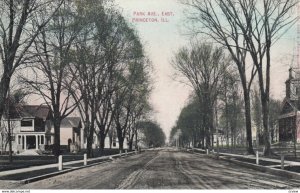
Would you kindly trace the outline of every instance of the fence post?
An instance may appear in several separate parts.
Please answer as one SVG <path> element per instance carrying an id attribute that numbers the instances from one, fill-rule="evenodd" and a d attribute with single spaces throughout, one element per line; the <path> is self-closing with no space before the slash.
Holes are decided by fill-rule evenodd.
<path id="1" fill-rule="evenodd" d="M 281 169 L 284 170 L 284 156 L 285 155 L 281 154 Z"/>
<path id="2" fill-rule="evenodd" d="M 126 156 L 128 156 L 128 152 L 126 148 L 125 152 Z"/>
<path id="3" fill-rule="evenodd" d="M 135 150 L 135 154 L 137 154 L 138 153 L 136 148 Z"/>
<path id="4" fill-rule="evenodd" d="M 119 154 L 121 157 L 122 151 L 122 150 L 119 150 Z"/>
<path id="5" fill-rule="evenodd" d="M 206 154 L 208 155 L 209 154 L 209 150 L 207 148 L 206 150 Z"/>
<path id="6" fill-rule="evenodd" d="M 62 155 L 59 155 L 58 160 L 59 161 L 58 165 L 58 169 L 60 172 L 63 168 Z"/>
<path id="7" fill-rule="evenodd" d="M 85 152 L 84 157 L 84 164 L 86 167 L 87 163 L 87 154 Z"/>
<path id="8" fill-rule="evenodd" d="M 260 152 L 256 151 L 256 164 L 259 165 L 259 153 Z"/>

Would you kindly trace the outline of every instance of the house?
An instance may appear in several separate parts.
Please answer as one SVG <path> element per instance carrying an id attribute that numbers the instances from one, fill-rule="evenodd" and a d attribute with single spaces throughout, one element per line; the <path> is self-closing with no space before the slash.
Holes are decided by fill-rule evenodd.
<path id="1" fill-rule="evenodd" d="M 300 106 L 300 69 L 294 68 L 290 68 L 289 71 L 289 77 L 285 84 L 286 84 L 286 96 L 282 104 L 281 111 L 278 122 L 279 124 L 279 141 L 282 142 L 287 142 L 294 141 L 295 138 L 299 144 L 300 140 L 300 110 L 299 112 Z"/>
<path id="2" fill-rule="evenodd" d="M 46 141 L 46 128 L 51 126 L 50 121 L 50 112 L 47 106 L 25 105 L 13 109 L 9 117 L 4 115 L 1 124 L 1 142 L 2 140 L 1 147 L 3 151 L 7 145 L 8 139 L 7 141 L 8 123 L 10 123 L 10 125 L 12 136 L 12 150 L 15 152 L 21 152 L 30 149 L 34 149 L 36 150 L 41 149 L 45 149 Z"/>
<path id="3" fill-rule="evenodd" d="M 82 126 L 80 117 L 66 117 L 61 121 L 60 130 L 60 144 L 62 148 L 72 151 L 70 152 L 75 152 L 79 150 L 80 149 L 81 133 Z M 53 135 L 54 133 L 54 128 L 53 130 Z"/>
<path id="4" fill-rule="evenodd" d="M 8 149 L 7 141 L 8 123 L 10 123 L 10 125 L 12 136 L 12 148 L 13 152 L 17 153 L 21 153 L 28 150 L 44 150 L 50 148 L 54 143 L 54 130 L 53 125 L 51 119 L 51 115 L 49 107 L 44 105 L 24 105 L 13 109 L 9 117 L 4 115 L 1 124 L 1 134 L 0 138 L 1 142 L 0 146 L 2 151 L 4 151 Z M 60 136 L 61 144 L 64 146 L 80 144 L 81 124 L 80 118 L 76 117 L 69 117 L 62 120 L 61 125 L 61 138 Z"/>
<path id="5" fill-rule="evenodd" d="M 119 142 L 115 128 L 111 127 L 109 132 L 106 136 L 104 142 L 104 148 L 117 149 L 119 149 Z M 94 134 L 94 142 L 92 146 L 94 148 L 99 148 L 100 144 L 100 140 L 96 134 Z M 128 149 L 129 146 L 128 141 L 128 137 L 129 136 L 125 137 L 123 144 L 123 149 Z M 85 138 L 83 147 L 86 148 L 87 146 L 86 138 Z"/>

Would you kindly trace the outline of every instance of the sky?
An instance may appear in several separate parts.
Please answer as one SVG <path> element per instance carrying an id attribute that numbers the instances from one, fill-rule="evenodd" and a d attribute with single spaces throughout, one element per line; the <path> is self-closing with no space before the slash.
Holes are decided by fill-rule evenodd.
<path id="1" fill-rule="evenodd" d="M 184 105 L 186 100 L 191 92 L 191 88 L 173 79 L 174 71 L 170 63 L 173 55 L 180 47 L 186 45 L 188 38 L 180 35 L 180 30 L 181 21 L 183 18 L 183 10 L 176 0 L 117 0 L 116 2 L 123 10 L 123 14 L 136 29 L 141 38 L 142 41 L 145 45 L 145 50 L 154 67 L 153 79 L 154 81 L 154 89 L 151 96 L 151 103 L 154 108 L 154 118 L 160 125 L 163 129 L 166 135 L 168 136 L 173 125 L 174 126 L 181 109 Z M 166 18 L 169 22 L 137 22 L 132 20 L 135 18 L 148 18 L 148 12 L 155 12 L 156 16 L 149 18 L 156 18 L 159 20 L 162 18 Z M 171 12 L 174 14 L 168 14 L 171 16 L 163 17 L 161 12 Z M 140 12 L 145 13 L 147 16 L 141 16 Z"/>
<path id="2" fill-rule="evenodd" d="M 175 52 L 179 48 L 188 44 L 188 37 L 182 35 L 182 27 L 184 23 L 184 7 L 176 0 L 115 0 L 116 4 L 123 10 L 123 15 L 136 29 L 142 40 L 145 45 L 145 50 L 153 64 L 154 68 L 154 89 L 151 96 L 151 102 L 155 111 L 154 118 L 161 126 L 168 138 L 171 129 L 175 124 L 181 110 L 185 105 L 192 90 L 189 86 L 181 83 L 173 78 L 174 70 L 170 62 Z M 274 98 L 282 100 L 285 95 L 285 85 L 284 83 L 288 76 L 288 69 L 292 62 L 292 59 L 296 53 L 296 42 L 297 38 L 296 31 L 296 27 L 293 27 L 274 45 L 272 55 L 271 84 L 271 94 Z M 155 18 L 161 21 L 162 17 L 168 20 L 168 22 L 146 22 L 145 20 L 140 21 L 141 19 L 150 18 Z M 172 12 L 169 16 L 163 17 L 161 12 Z M 147 16 L 148 12 L 155 12 L 155 16 Z"/>

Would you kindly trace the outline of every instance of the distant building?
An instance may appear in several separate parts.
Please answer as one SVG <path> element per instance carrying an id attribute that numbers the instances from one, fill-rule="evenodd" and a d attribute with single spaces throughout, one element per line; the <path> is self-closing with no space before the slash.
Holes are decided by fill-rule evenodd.
<path id="1" fill-rule="evenodd" d="M 119 141 L 117 136 L 117 132 L 115 128 L 113 127 L 111 127 L 105 138 L 104 144 L 104 148 L 117 149 L 119 149 Z M 98 129 L 96 125 L 96 131 L 94 134 L 93 139 L 92 148 L 95 149 L 100 147 L 100 136 L 97 136 L 97 133 Z M 87 147 L 87 136 L 82 131 L 81 137 L 82 141 L 81 148 L 86 149 Z M 127 134 L 123 142 L 123 149 L 128 149 L 129 145 L 129 139 Z"/>
<path id="2" fill-rule="evenodd" d="M 282 142 L 287 142 L 294 141 L 295 137 L 296 138 L 298 143 L 300 142 L 300 113 L 299 109 L 300 105 L 300 69 L 294 68 L 290 68 L 289 71 L 289 77 L 285 84 L 286 84 L 286 96 L 282 104 L 281 112 L 279 118 L 278 123 L 279 121 L 279 141 Z"/>

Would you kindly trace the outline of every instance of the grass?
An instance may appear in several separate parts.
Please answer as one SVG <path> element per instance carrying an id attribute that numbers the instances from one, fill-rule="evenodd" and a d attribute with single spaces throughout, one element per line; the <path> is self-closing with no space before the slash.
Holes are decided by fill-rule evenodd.
<path id="1" fill-rule="evenodd" d="M 44 165 L 57 163 L 56 158 L 55 156 L 51 155 L 14 155 L 13 158 L 13 163 L 9 163 L 9 157 L 6 155 L 1 155 L 0 158 L 0 171 L 13 170 L 13 169 L 26 168 L 26 167 Z M 62 153 L 63 157 L 63 162 L 73 161 L 78 160 L 82 160 L 83 158 L 83 154 L 86 153 L 86 150 L 82 150 L 76 154 L 72 153 L 64 152 Z M 93 150 L 94 156 L 95 157 L 105 156 L 109 155 L 118 154 L 120 150 L 116 149 L 104 149 L 104 150 L 101 155 L 100 150 Z"/>

